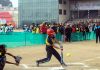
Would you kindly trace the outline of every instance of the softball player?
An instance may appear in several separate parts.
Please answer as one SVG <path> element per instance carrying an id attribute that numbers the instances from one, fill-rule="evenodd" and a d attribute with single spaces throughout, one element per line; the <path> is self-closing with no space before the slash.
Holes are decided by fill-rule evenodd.
<path id="1" fill-rule="evenodd" d="M 55 33 L 53 29 L 47 29 L 47 36 L 48 34 L 46 41 L 46 47 L 47 57 L 43 59 L 39 60 L 36 61 L 38 67 L 40 63 L 42 63 L 49 62 L 53 54 L 55 56 L 62 66 L 63 65 L 67 65 L 63 62 L 61 62 L 61 56 L 59 54 L 54 48 L 63 50 L 64 49 L 54 46 L 54 44 L 55 42 L 59 44 L 60 45 L 59 41 L 57 41 L 55 37 Z"/>
<path id="2" fill-rule="evenodd" d="M 10 64 L 19 65 L 20 61 L 22 58 L 18 56 L 15 56 L 10 53 L 7 52 L 6 45 L 0 45 L 0 70 L 3 70 L 6 63 Z M 7 61 L 6 60 L 6 55 L 8 55 L 14 58 L 15 59 L 15 63 L 14 63 Z"/>

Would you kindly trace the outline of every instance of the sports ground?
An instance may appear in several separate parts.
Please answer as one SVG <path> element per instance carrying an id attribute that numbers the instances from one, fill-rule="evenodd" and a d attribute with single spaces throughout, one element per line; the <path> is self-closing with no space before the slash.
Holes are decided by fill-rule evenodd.
<path id="1" fill-rule="evenodd" d="M 64 51 L 64 60 L 67 64 L 69 66 L 65 67 L 66 66 L 62 67 L 66 70 L 100 70 L 100 43 L 98 44 L 95 43 L 95 41 L 81 41 L 79 42 L 63 43 Z M 43 64 L 40 65 L 40 67 L 36 67 L 36 65 L 35 61 L 42 58 L 46 57 L 45 46 L 46 45 L 34 45 L 32 46 L 28 47 L 30 46 L 25 47 L 15 48 L 8 49 L 8 52 L 11 52 L 12 54 L 21 56 L 23 58 L 20 65 L 19 66 L 9 65 L 7 63 L 4 70 L 60 70 L 61 66 L 59 62 L 54 58 L 54 56 L 52 57 L 50 62 Z M 9 57 L 7 57 L 7 61 L 8 60 L 12 61 L 13 59 Z M 70 53 L 71 55 L 69 56 L 66 54 Z M 56 50 L 59 52 L 60 54 L 60 50 Z"/>

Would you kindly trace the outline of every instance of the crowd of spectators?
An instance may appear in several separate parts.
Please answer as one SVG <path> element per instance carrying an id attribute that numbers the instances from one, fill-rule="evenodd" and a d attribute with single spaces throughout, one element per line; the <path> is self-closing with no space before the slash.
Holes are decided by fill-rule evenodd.
<path id="1" fill-rule="evenodd" d="M 84 37 L 84 40 L 88 40 L 91 33 L 92 32 L 94 32 L 95 35 L 97 32 L 96 39 L 97 41 L 98 37 L 97 39 L 98 36 L 100 39 L 99 35 L 100 37 L 99 33 L 100 34 L 100 22 L 94 22 L 90 21 L 92 22 L 84 22 L 70 23 L 71 22 L 63 23 L 52 23 L 44 22 L 40 24 L 33 24 L 29 26 L 25 24 L 24 26 L 23 24 L 23 28 L 24 32 L 28 32 L 36 34 L 40 33 L 38 34 L 46 34 L 47 33 L 47 29 L 50 28 L 52 28 L 54 30 L 55 34 L 56 36 L 56 34 L 60 34 L 61 36 L 61 41 L 64 41 L 62 42 L 66 41 L 71 42 L 71 39 L 72 33 L 75 35 L 79 33 L 81 33 L 81 36 Z M 3 24 L 5 25 L 0 25 L 0 32 L 14 32 L 14 27 L 10 24 L 11 25 Z M 95 27 L 98 25 L 99 27 Z M 99 30 L 97 29 L 99 28 Z"/>
<path id="2" fill-rule="evenodd" d="M 100 23 L 98 22 L 78 22 L 77 24 L 71 23 L 64 23 L 66 24 L 60 23 L 49 23 L 45 22 L 41 24 L 31 25 L 29 27 L 26 25 L 25 24 L 23 28 L 24 30 L 24 31 L 28 32 L 37 33 L 46 34 L 46 32 L 48 28 L 52 28 L 55 32 L 55 34 L 60 33 L 62 37 L 62 41 L 64 41 L 66 37 L 66 40 L 70 42 L 71 40 L 71 33 L 79 33 L 80 32 L 84 35 L 82 36 L 86 36 L 86 32 L 88 34 L 92 31 L 96 32 L 95 31 L 95 27 L 97 23 Z"/>
<path id="3" fill-rule="evenodd" d="M 54 24 L 43 23 L 39 25 L 40 24 L 32 25 L 29 26 L 25 25 L 23 26 L 23 30 L 28 32 L 37 33 L 41 33 L 45 34 L 47 29 L 51 27 L 53 30 L 54 28 L 55 33 L 59 33 L 59 32 L 63 34 L 64 31 L 63 28 L 71 27 L 72 28 L 72 32 L 83 32 L 84 31 L 89 32 L 94 31 L 94 26 L 95 28 L 96 23 L 85 23 L 81 22 L 77 24 L 69 23 L 64 24 L 62 23 L 52 23 Z"/>
<path id="4" fill-rule="evenodd" d="M 10 25 L 4 24 L 2 25 L 0 25 L 0 32 L 13 32 L 14 28 L 10 23 Z"/>

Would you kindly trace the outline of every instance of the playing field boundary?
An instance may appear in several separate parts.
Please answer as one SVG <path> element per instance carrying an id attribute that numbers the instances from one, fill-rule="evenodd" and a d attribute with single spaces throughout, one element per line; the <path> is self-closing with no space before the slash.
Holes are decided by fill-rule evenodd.
<path id="1" fill-rule="evenodd" d="M 40 67 L 42 66 L 38 67 L 36 66 L 32 67 L 33 64 L 21 64 L 19 65 L 26 69 L 30 69 L 37 68 L 49 68 L 47 69 L 51 68 L 49 69 L 58 68 L 59 68 L 60 70 L 61 66 L 59 67 L 60 66 L 56 67 L 55 66 L 53 67 L 46 66 Z M 81 66 L 85 68 L 86 67 L 90 67 L 84 63 L 75 62 L 73 63 L 65 63 L 69 66 Z M 62 67 L 62 68 L 63 68 L 64 67 Z"/>

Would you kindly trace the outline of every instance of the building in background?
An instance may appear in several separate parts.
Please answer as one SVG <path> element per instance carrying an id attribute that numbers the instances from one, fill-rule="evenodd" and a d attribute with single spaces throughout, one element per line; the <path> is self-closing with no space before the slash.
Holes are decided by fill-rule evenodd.
<path id="1" fill-rule="evenodd" d="M 71 19 L 100 19 L 100 0 L 70 0 L 70 8 L 71 16 L 70 14 Z"/>
<path id="2" fill-rule="evenodd" d="M 9 0 L 0 0 L 0 24 L 11 24 L 17 27 L 18 27 L 18 8 L 14 8 L 11 1 Z"/>
<path id="3" fill-rule="evenodd" d="M 62 4 L 59 4 L 59 0 L 19 0 L 19 9 L 18 7 L 19 11 L 19 21 L 20 25 L 26 24 L 37 23 L 46 21 L 47 22 L 63 22 L 67 20 L 69 18 L 67 18 L 69 14 L 67 14 L 69 10 L 67 9 L 69 9 L 67 5 L 69 5 L 68 2 L 69 4 L 68 0 L 64 0 L 60 3 Z"/>
<path id="4" fill-rule="evenodd" d="M 18 8 L 14 8 L 11 1 L 9 0 L 0 0 L 0 24 L 11 24 L 17 27 L 18 27 Z"/>
<path id="5" fill-rule="evenodd" d="M 0 23 L 3 24 L 12 24 L 17 27 L 18 27 L 18 9 L 17 8 L 9 7 L 0 7 L 0 19 L 1 21 L 4 20 L 7 22 L 5 23 Z"/>
<path id="6" fill-rule="evenodd" d="M 83 19 L 81 20 L 86 19 L 84 20 L 91 19 L 100 19 L 100 0 L 19 0 L 19 10 L 18 8 L 19 14 L 19 22 L 21 26 L 24 24 L 29 24 L 33 23 L 46 22 L 44 21 L 51 22 L 56 22 L 63 23 L 67 21 L 68 20 L 75 21 L 73 20 L 79 19 Z"/>

